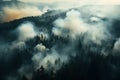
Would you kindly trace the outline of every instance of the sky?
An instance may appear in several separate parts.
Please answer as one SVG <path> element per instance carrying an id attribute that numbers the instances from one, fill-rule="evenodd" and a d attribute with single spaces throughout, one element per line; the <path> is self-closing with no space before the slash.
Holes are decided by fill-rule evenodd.
<path id="1" fill-rule="evenodd" d="M 78 2 L 76 3 L 80 2 L 78 3 L 89 4 L 120 4 L 120 0 L 21 0 L 19 1 L 28 2 L 43 2 L 47 3 L 58 2 Z"/>
<path id="2" fill-rule="evenodd" d="M 32 2 L 36 3 L 40 2 L 45 3 L 51 3 L 58 2 L 62 2 L 75 3 L 73 2 L 84 4 L 110 4 L 111 5 L 116 4 L 120 4 L 120 0 L 19 0 L 18 1 L 26 2 L 30 2 L 34 3 Z M 1 0 L 4 1 L 13 1 L 11 0 Z"/>

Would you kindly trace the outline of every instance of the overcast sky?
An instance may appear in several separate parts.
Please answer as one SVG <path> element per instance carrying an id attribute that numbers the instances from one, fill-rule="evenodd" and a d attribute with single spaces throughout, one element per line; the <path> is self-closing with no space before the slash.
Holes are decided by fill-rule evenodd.
<path id="1" fill-rule="evenodd" d="M 65 2 L 70 3 L 74 3 L 87 4 L 106 4 L 110 5 L 108 4 L 112 5 L 116 4 L 120 4 L 120 0 L 17 0 L 19 1 L 26 2 L 30 2 L 39 3 L 37 2 L 49 3 L 60 2 L 64 2 L 66 4 Z M 11 0 L 2 0 L 5 1 L 13 1 Z"/>
<path id="2" fill-rule="evenodd" d="M 21 0 L 19 1 L 28 2 L 44 2 L 48 3 L 57 2 L 78 2 L 76 3 L 80 2 L 78 3 L 89 4 L 120 4 L 120 0 Z"/>

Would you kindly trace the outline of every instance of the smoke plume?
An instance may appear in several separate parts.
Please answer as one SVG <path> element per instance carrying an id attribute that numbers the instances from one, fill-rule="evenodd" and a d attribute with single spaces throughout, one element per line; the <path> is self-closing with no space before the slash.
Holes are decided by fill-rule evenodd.
<path id="1" fill-rule="evenodd" d="M 42 78 L 43 77 L 47 78 L 45 77 L 51 76 L 53 79 L 56 78 L 56 80 L 62 80 L 62 76 L 67 75 L 67 76 L 71 75 L 70 77 L 74 75 L 76 76 L 80 74 L 79 78 L 80 77 L 83 76 L 83 72 L 84 76 L 92 74 L 97 74 L 99 75 L 96 75 L 102 78 L 99 80 L 108 79 L 109 79 L 110 75 L 115 74 L 112 80 L 120 73 L 116 71 L 119 70 L 119 62 L 112 62 L 111 60 L 120 53 L 120 49 L 119 51 L 120 45 L 120 34 L 115 32 L 119 32 L 119 25 L 114 25 L 115 22 L 120 20 L 119 17 L 120 13 L 119 12 L 119 6 L 83 6 L 79 8 L 73 8 L 65 11 L 65 10 L 62 11 L 58 14 L 53 14 L 57 12 L 55 11 L 49 11 L 43 14 L 38 8 L 17 8 L 11 7 L 13 8 L 5 7 L 3 8 L 4 14 L 3 20 L 5 21 L 9 21 L 14 19 L 18 19 L 22 17 L 29 16 L 33 16 L 40 15 L 42 16 L 35 18 L 32 17 L 32 20 L 28 20 L 31 19 L 27 17 L 25 21 L 21 21 L 16 27 L 12 28 L 10 24 L 8 28 L 6 26 L 9 23 L 5 23 L 6 25 L 0 23 L 1 27 L 0 41 L 1 39 L 0 46 L 0 74 L 4 76 L 0 76 L 1 79 L 10 80 L 23 80 L 24 77 L 28 80 L 37 80 L 36 75 L 38 75 L 37 77 L 41 76 L 40 79 L 45 80 L 47 79 Z M 93 77 L 93 75 L 92 75 L 92 77 L 90 76 L 86 76 L 91 78 Z M 13 22 L 12 21 L 12 26 L 14 26 Z M 104 76 L 104 75 L 108 75 L 109 77 Z M 76 80 L 71 78 L 70 80 Z M 76 74 L 71 74 L 73 73 L 71 72 L 76 73 Z M 47 74 L 47 76 L 43 75 Z M 68 80 L 69 78 L 65 79 Z M 85 79 L 82 80 L 86 80 L 86 78 Z M 65 72 L 66 74 L 63 73 Z"/>

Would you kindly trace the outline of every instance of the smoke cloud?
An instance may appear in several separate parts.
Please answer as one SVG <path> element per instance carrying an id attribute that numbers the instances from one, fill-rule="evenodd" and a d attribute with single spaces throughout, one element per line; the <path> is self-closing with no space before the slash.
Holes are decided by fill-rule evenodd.
<path id="1" fill-rule="evenodd" d="M 64 19 L 59 19 L 55 21 L 55 27 L 53 28 L 53 32 L 55 35 L 62 36 L 71 36 L 73 38 L 77 38 L 75 37 L 82 35 L 82 34 L 86 34 L 89 36 L 86 36 L 86 40 L 90 40 L 94 42 L 94 43 L 101 44 L 102 39 L 103 40 L 105 40 L 109 37 L 109 33 L 107 29 L 108 28 L 107 25 L 108 24 L 106 24 L 103 22 L 102 22 L 101 18 L 92 16 L 90 17 L 88 17 L 89 22 L 85 21 L 83 21 L 82 15 L 79 11 L 75 10 L 72 10 L 66 13 L 66 18 Z"/>
<path id="2" fill-rule="evenodd" d="M 10 80 L 14 79 L 19 80 L 23 80 L 24 77 L 28 80 L 36 80 L 38 79 L 34 79 L 36 72 L 40 77 L 44 72 L 44 75 L 47 74 L 53 78 L 56 78 L 53 76 L 57 76 L 60 74 L 60 70 L 64 69 L 63 72 L 67 73 L 66 75 L 68 75 L 67 69 L 66 66 L 69 67 L 68 70 L 73 71 L 78 69 L 81 75 L 82 75 L 82 66 L 86 68 L 87 65 L 87 67 L 86 72 L 97 71 L 98 75 L 100 73 L 100 77 L 104 75 L 101 71 L 102 69 L 104 71 L 101 67 L 106 69 L 107 66 L 108 71 L 105 72 L 109 73 L 109 69 L 114 73 L 120 73 L 115 71 L 119 70 L 119 66 L 115 63 L 111 61 L 111 56 L 113 57 L 120 53 L 119 46 L 120 48 L 120 38 L 119 40 L 120 35 L 118 33 L 117 37 L 115 33 L 120 31 L 115 29 L 120 26 L 119 25 L 115 26 L 113 23 L 117 20 L 119 21 L 119 6 L 109 6 L 111 7 L 105 6 L 83 6 L 79 8 L 74 8 L 58 13 L 54 15 L 52 15 L 58 11 L 49 11 L 44 14 L 38 9 L 36 8 L 14 8 L 4 7 L 3 9 L 4 13 L 4 17 L 3 20 L 6 21 L 10 21 L 10 20 L 19 18 L 27 16 L 32 16 L 41 15 L 41 17 L 35 18 L 34 17 L 33 21 L 26 18 L 26 20 L 18 24 L 19 25 L 13 28 L 10 24 L 8 29 L 6 26 L 9 23 L 5 23 L 5 28 L 4 24 L 0 24 L 2 26 L 3 26 L 1 29 L 5 31 L 1 31 L 0 38 L 1 42 L 0 42 L 0 74 L 5 75 L 5 78 L 4 76 L 0 76 L 0 78 L 2 78 L 6 80 Z M 79 66 L 77 67 L 76 67 L 72 69 L 72 66 Z M 11 15 L 15 15 L 15 13 L 17 17 Z M 13 22 L 12 24 L 11 22 L 12 26 L 14 26 Z M 1 65 L 3 62 L 5 64 Z M 101 69 L 101 70 L 96 70 L 97 69 Z M 89 75 L 87 74 L 85 73 L 85 75 Z M 112 72 L 111 73 L 110 75 L 112 75 Z M 93 70 L 94 67 L 95 70 Z M 113 11 L 115 12 L 110 12 Z M 72 63 L 73 60 L 73 65 Z"/>
<path id="3" fill-rule="evenodd" d="M 18 31 L 17 31 L 19 34 L 19 38 L 17 39 L 21 40 L 25 40 L 31 38 L 33 38 L 36 34 L 36 32 L 35 32 L 33 24 L 28 22 L 26 22 L 22 24 L 18 27 Z"/>

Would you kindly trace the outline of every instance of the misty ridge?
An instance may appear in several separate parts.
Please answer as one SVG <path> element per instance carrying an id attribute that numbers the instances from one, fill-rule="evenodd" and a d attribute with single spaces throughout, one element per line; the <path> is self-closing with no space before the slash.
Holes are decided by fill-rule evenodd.
<path id="1" fill-rule="evenodd" d="M 8 15 L 10 16 L 9 11 L 13 12 L 6 6 L 3 10 L 4 16 L 2 16 L 0 26 L 0 80 L 120 80 L 120 16 L 119 5 L 110 5 L 112 6 L 98 5 L 93 6 L 91 5 L 82 6 L 77 8 L 72 8 L 64 10 L 61 9 L 57 10 L 37 11 L 39 10 L 35 7 L 31 10 L 37 12 L 41 16 L 36 16 L 33 11 L 29 16 L 25 17 L 28 13 L 24 12 L 30 10 L 27 6 L 24 10 L 20 8 L 20 10 L 23 14 L 20 13 L 20 17 L 5 17 Z M 18 12 L 17 8 L 13 8 L 12 10 L 17 13 Z"/>

